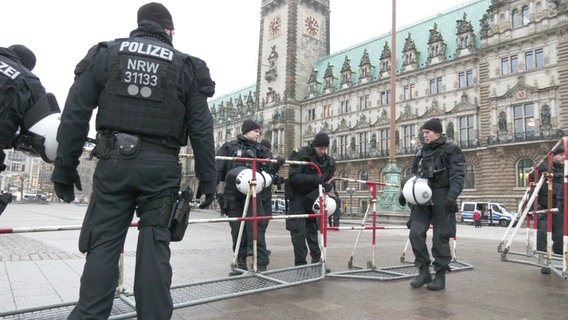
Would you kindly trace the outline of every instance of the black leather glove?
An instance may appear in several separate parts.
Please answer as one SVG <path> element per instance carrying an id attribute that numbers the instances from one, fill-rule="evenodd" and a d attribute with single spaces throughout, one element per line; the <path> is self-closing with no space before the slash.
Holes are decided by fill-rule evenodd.
<path id="1" fill-rule="evenodd" d="M 322 176 L 314 176 L 314 182 L 317 184 L 322 184 L 322 186 L 325 182 L 325 178 Z"/>
<path id="2" fill-rule="evenodd" d="M 324 187 L 325 192 L 328 193 L 332 190 L 332 185 L 327 183 L 324 183 L 323 187 Z"/>
<path id="3" fill-rule="evenodd" d="M 209 194 L 206 194 L 205 197 L 205 201 L 200 204 L 199 207 L 200 209 L 204 209 L 209 207 L 211 205 L 215 198 L 215 194 L 213 193 Z"/>
<path id="4" fill-rule="evenodd" d="M 286 159 L 283 157 L 280 156 L 276 158 L 277 162 L 277 165 L 280 167 L 285 164 Z"/>
<path id="5" fill-rule="evenodd" d="M 449 198 L 447 198 L 445 204 L 445 208 L 448 213 L 453 213 L 457 212 L 457 204 L 456 200 Z"/>
<path id="6" fill-rule="evenodd" d="M 7 192 L 0 195 L 0 216 L 10 202 L 12 201 L 12 194 L 8 192 Z"/>
<path id="7" fill-rule="evenodd" d="M 406 206 L 407 202 L 405 198 L 401 192 L 398 198 L 398 201 L 401 207 L 402 206 Z"/>
<path id="8" fill-rule="evenodd" d="M 57 196 L 61 199 L 67 203 L 69 203 L 75 199 L 74 188 L 75 187 L 80 191 L 82 191 L 82 187 L 81 185 L 80 178 L 76 169 L 63 169 L 55 167 L 51 179 L 54 184 L 54 190 Z"/>

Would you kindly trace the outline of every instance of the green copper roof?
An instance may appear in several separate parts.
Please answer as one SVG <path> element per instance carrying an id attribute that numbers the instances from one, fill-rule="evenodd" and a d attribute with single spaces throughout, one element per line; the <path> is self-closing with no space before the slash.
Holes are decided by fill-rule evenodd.
<path id="1" fill-rule="evenodd" d="M 457 46 L 457 20 L 463 20 L 466 13 L 465 20 L 471 23 L 476 37 L 474 44 L 477 49 L 480 45 L 479 40 L 480 20 L 491 4 L 491 0 L 477 0 L 468 2 L 462 5 L 412 25 L 398 29 L 396 37 L 397 73 L 400 73 L 403 60 L 403 51 L 406 40 L 409 34 L 414 42 L 419 53 L 418 60 L 418 68 L 426 68 L 428 56 L 428 42 L 431 30 L 437 23 L 437 29 L 440 33 L 446 46 L 446 60 L 454 60 Z M 355 73 L 352 78 L 353 84 L 358 83 L 359 77 L 359 65 L 366 49 L 372 65 L 372 80 L 377 80 L 380 73 L 380 57 L 386 42 L 392 51 L 391 36 L 391 31 L 378 37 L 352 47 L 337 52 L 320 60 L 315 67 L 317 73 L 318 89 L 321 93 L 324 75 L 329 63 L 333 66 L 333 74 L 335 78 L 335 88 L 339 87 L 341 71 L 346 55 L 350 61 L 351 70 Z"/>

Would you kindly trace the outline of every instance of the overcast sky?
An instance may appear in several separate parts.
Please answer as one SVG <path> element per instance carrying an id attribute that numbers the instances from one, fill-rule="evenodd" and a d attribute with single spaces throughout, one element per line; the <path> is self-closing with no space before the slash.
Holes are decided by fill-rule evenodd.
<path id="1" fill-rule="evenodd" d="M 69 88 L 72 84 L 74 67 L 84 56 L 89 48 L 99 42 L 127 36 L 136 26 L 136 14 L 139 7 L 150 1 L 144 0 L 22 0 L 8 1 L 4 0 L 2 5 L 0 46 L 5 47 L 17 43 L 26 45 L 35 52 L 38 60 L 33 72 L 39 76 L 47 90 L 55 94 L 62 109 Z M 162 0 L 173 16 L 175 30 L 174 45 L 177 49 L 206 60 L 217 86 L 217 96 L 232 92 L 255 83 L 260 22 L 260 12 L 261 0 Z M 388 32 L 391 28 L 392 0 L 331 0 L 331 53 L 350 47 Z M 405 26 L 467 3 L 472 0 L 455 1 L 397 0 L 397 27 Z"/>

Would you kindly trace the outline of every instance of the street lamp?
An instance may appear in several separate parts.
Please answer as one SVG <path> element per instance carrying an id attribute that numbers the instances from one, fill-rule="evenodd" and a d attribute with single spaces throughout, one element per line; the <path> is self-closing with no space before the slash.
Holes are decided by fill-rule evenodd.
<path id="1" fill-rule="evenodd" d="M 346 187 L 346 191 L 349 193 L 350 197 L 350 211 L 349 216 L 352 216 L 353 215 L 352 208 L 353 208 L 352 203 L 352 198 L 353 194 L 355 191 L 356 190 L 352 187 L 348 187 L 347 189 Z"/>

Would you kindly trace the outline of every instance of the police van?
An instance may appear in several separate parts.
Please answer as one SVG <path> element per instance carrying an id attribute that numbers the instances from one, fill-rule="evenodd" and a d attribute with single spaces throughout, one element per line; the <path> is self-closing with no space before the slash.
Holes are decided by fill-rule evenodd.
<path id="1" fill-rule="evenodd" d="M 464 201 L 461 205 L 461 209 L 456 218 L 458 222 L 467 223 L 473 223 L 473 213 L 477 210 L 481 212 L 482 216 L 481 224 L 495 225 L 497 224 L 504 227 L 507 227 L 513 219 L 516 213 L 508 211 L 503 204 L 493 202 L 473 201 Z M 514 225 L 519 221 L 519 217 L 517 215 Z"/>

